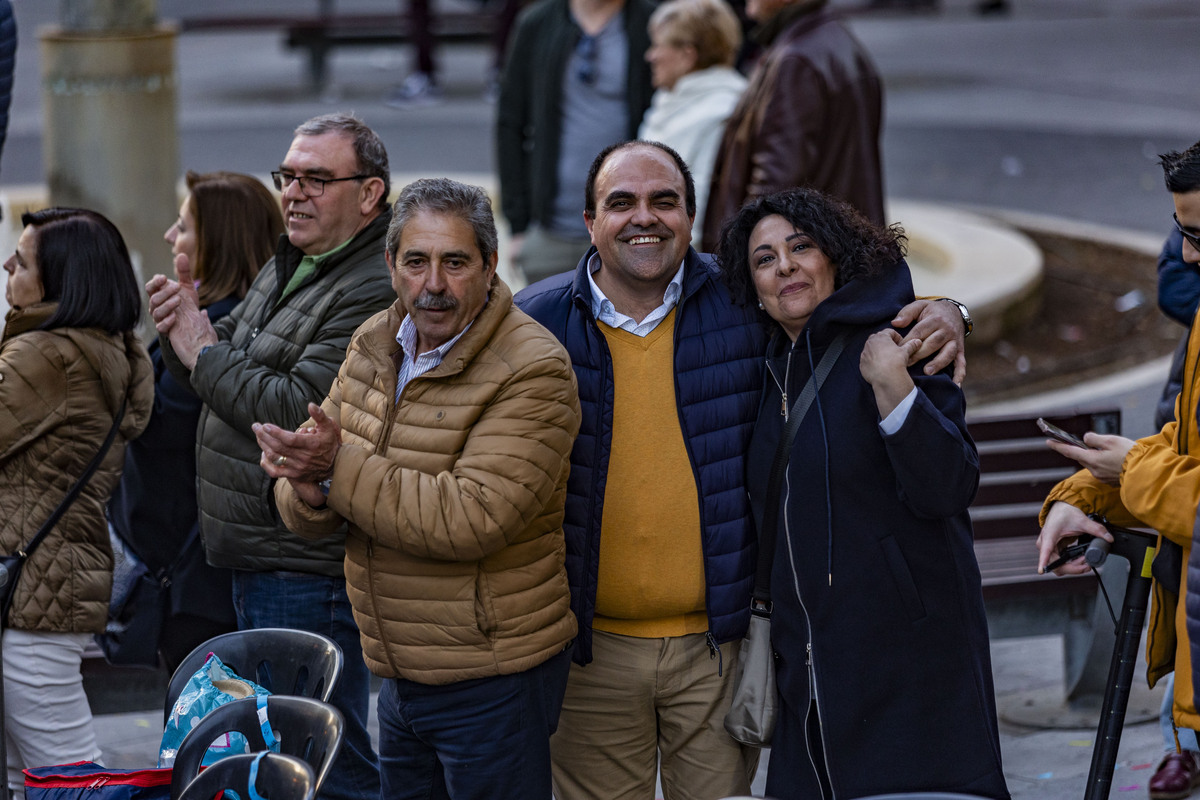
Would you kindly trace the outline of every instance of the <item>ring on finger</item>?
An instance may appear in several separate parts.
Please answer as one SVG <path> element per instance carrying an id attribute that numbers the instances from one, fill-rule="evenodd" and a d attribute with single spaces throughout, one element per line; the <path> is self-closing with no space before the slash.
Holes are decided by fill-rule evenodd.
<path id="1" fill-rule="evenodd" d="M 281 455 L 274 459 L 273 463 L 277 466 L 281 467 L 284 466 L 287 460 L 287 456 Z"/>

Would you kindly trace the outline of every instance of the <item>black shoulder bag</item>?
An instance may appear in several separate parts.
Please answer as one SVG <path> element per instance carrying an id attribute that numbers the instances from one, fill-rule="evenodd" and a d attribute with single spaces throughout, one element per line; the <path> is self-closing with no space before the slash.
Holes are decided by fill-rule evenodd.
<path id="1" fill-rule="evenodd" d="M 770 597 L 770 578 L 778 523 L 781 486 L 790 458 L 790 451 L 799 427 L 816 395 L 844 348 L 846 336 L 842 333 L 831 343 L 792 408 L 773 459 L 767 485 L 762 526 L 758 542 L 758 560 L 748 631 L 742 642 L 735 677 L 735 687 L 731 706 L 724 719 L 724 727 L 734 739 L 749 746 L 762 747 L 769 745 L 775 725 L 778 704 L 773 652 L 770 639 L 770 623 L 772 608 Z"/>
<path id="2" fill-rule="evenodd" d="M 123 399 L 107 437 L 78 480 L 71 488 L 61 502 L 25 547 L 10 555 L 0 556 L 0 591 L 3 599 L 0 614 L 0 627 L 7 627 L 9 613 L 17 584 L 23 568 L 29 558 L 76 499 L 101 462 L 116 436 L 125 412 L 126 403 Z"/>

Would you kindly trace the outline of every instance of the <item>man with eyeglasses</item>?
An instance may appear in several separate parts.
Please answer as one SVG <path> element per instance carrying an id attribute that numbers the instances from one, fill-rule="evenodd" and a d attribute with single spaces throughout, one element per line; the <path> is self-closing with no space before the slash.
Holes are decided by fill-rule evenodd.
<path id="1" fill-rule="evenodd" d="M 1153 568 L 1154 579 L 1147 645 L 1147 677 L 1153 684 L 1174 670 L 1173 723 L 1179 730 L 1200 730 L 1194 687 L 1197 682 L 1195 667 L 1200 658 L 1200 552 L 1192 547 L 1197 530 L 1197 508 L 1200 503 L 1200 406 L 1200 326 L 1193 317 L 1174 417 L 1159 433 L 1134 441 L 1124 437 L 1089 433 L 1083 437 L 1088 449 L 1052 442 L 1048 445 L 1085 468 L 1057 485 L 1048 496 L 1042 512 L 1043 527 L 1037 540 L 1040 570 L 1083 533 L 1112 541 L 1104 526 L 1085 515 L 1102 514 L 1113 524 L 1152 527 L 1161 537 Z M 1167 188 L 1172 194 L 1183 262 L 1200 266 L 1200 145 L 1199 141 L 1186 150 L 1160 155 Z M 1200 785 L 1200 755 L 1193 740 L 1185 739 L 1181 749 L 1167 754 L 1149 784 L 1149 795 L 1156 800 L 1185 797 Z M 1082 556 L 1055 570 L 1059 574 L 1076 574 L 1089 570 Z M 1181 556 L 1173 562 L 1166 556 L 1172 549 Z"/>
<path id="2" fill-rule="evenodd" d="M 649 46 L 648 21 L 655 6 L 648 0 L 539 0 L 519 16 L 501 79 L 497 121 L 497 146 L 502 209 L 514 235 L 509 255 L 530 283 L 571 268 L 590 246 L 590 238 L 579 211 L 588 169 L 595 154 L 612 144 L 634 138 L 652 95 L 649 66 L 643 57 Z"/>
<path id="3" fill-rule="evenodd" d="M 177 281 L 158 275 L 147 283 L 150 311 L 159 333 L 165 362 L 204 402 L 198 429 L 197 483 L 202 539 L 209 564 L 234 569 L 234 599 L 240 628 L 287 627 L 315 631 L 336 640 L 344 654 L 344 670 L 330 701 L 343 713 L 347 725 L 340 753 L 322 788 L 322 798 L 379 798 L 378 761 L 366 729 L 369 701 L 369 677 L 344 582 L 345 533 L 311 543 L 286 530 L 272 501 L 271 480 L 260 467 L 261 452 L 251 426 L 266 421 L 292 431 L 308 418 L 308 403 L 320 402 L 330 390 L 356 327 L 395 300 L 384 255 L 390 176 L 386 151 L 378 136 L 359 119 L 341 114 L 312 118 L 298 127 L 291 145 L 273 179 L 281 193 L 286 232 L 274 257 L 260 271 L 243 302 L 214 326 L 199 308 L 190 265 L 184 255 L 176 257 Z"/>

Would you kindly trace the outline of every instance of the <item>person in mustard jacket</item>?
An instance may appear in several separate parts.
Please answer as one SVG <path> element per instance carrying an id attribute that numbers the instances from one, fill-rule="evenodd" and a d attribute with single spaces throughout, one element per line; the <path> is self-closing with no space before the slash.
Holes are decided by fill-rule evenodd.
<path id="1" fill-rule="evenodd" d="M 1040 570 L 1077 536 L 1084 533 L 1111 540 L 1104 526 L 1085 515 L 1102 513 L 1112 524 L 1149 526 L 1160 533 L 1159 551 L 1166 539 L 1182 548 L 1182 563 L 1172 569 L 1172 581 L 1163 580 L 1156 569 L 1148 631 L 1147 676 L 1151 686 L 1175 669 L 1173 720 L 1178 728 L 1200 728 L 1200 717 L 1196 705 L 1185 615 L 1179 601 L 1187 592 L 1187 570 L 1200 494 L 1200 434 L 1197 430 L 1197 405 L 1200 400 L 1200 326 L 1193 320 L 1189 337 L 1181 392 L 1176 400 L 1175 417 L 1156 434 L 1135 441 L 1119 436 L 1086 433 L 1084 440 L 1090 450 L 1050 441 L 1052 449 L 1079 462 L 1085 469 L 1058 484 L 1048 496 L 1041 514 L 1042 529 L 1038 539 Z M 1197 240 L 1200 232 L 1200 141 L 1182 153 L 1172 152 L 1160 156 L 1168 188 L 1173 196 L 1176 212 L 1175 224 L 1183 234 L 1182 259 L 1192 264 L 1200 264 Z M 1200 753 L 1194 759 L 1190 751 L 1166 756 L 1179 761 L 1185 785 L 1177 791 L 1157 795 L 1152 781 L 1151 797 L 1183 797 L 1200 783 Z M 1060 574 L 1076 574 L 1088 570 L 1081 557 L 1055 571 Z"/>

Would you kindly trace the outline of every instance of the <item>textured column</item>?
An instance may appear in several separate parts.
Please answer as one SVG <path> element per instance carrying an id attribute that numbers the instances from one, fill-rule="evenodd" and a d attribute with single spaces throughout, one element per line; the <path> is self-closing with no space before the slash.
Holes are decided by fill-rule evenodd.
<path id="1" fill-rule="evenodd" d="M 161 237 L 177 214 L 176 183 L 179 175 L 175 69 L 175 27 L 156 24 L 154 0 L 63 0 L 59 11 L 63 25 L 40 30 L 44 115 L 44 153 L 50 204 L 91 208 L 108 216 L 121 231 L 143 276 L 170 270 L 170 250 Z"/>

